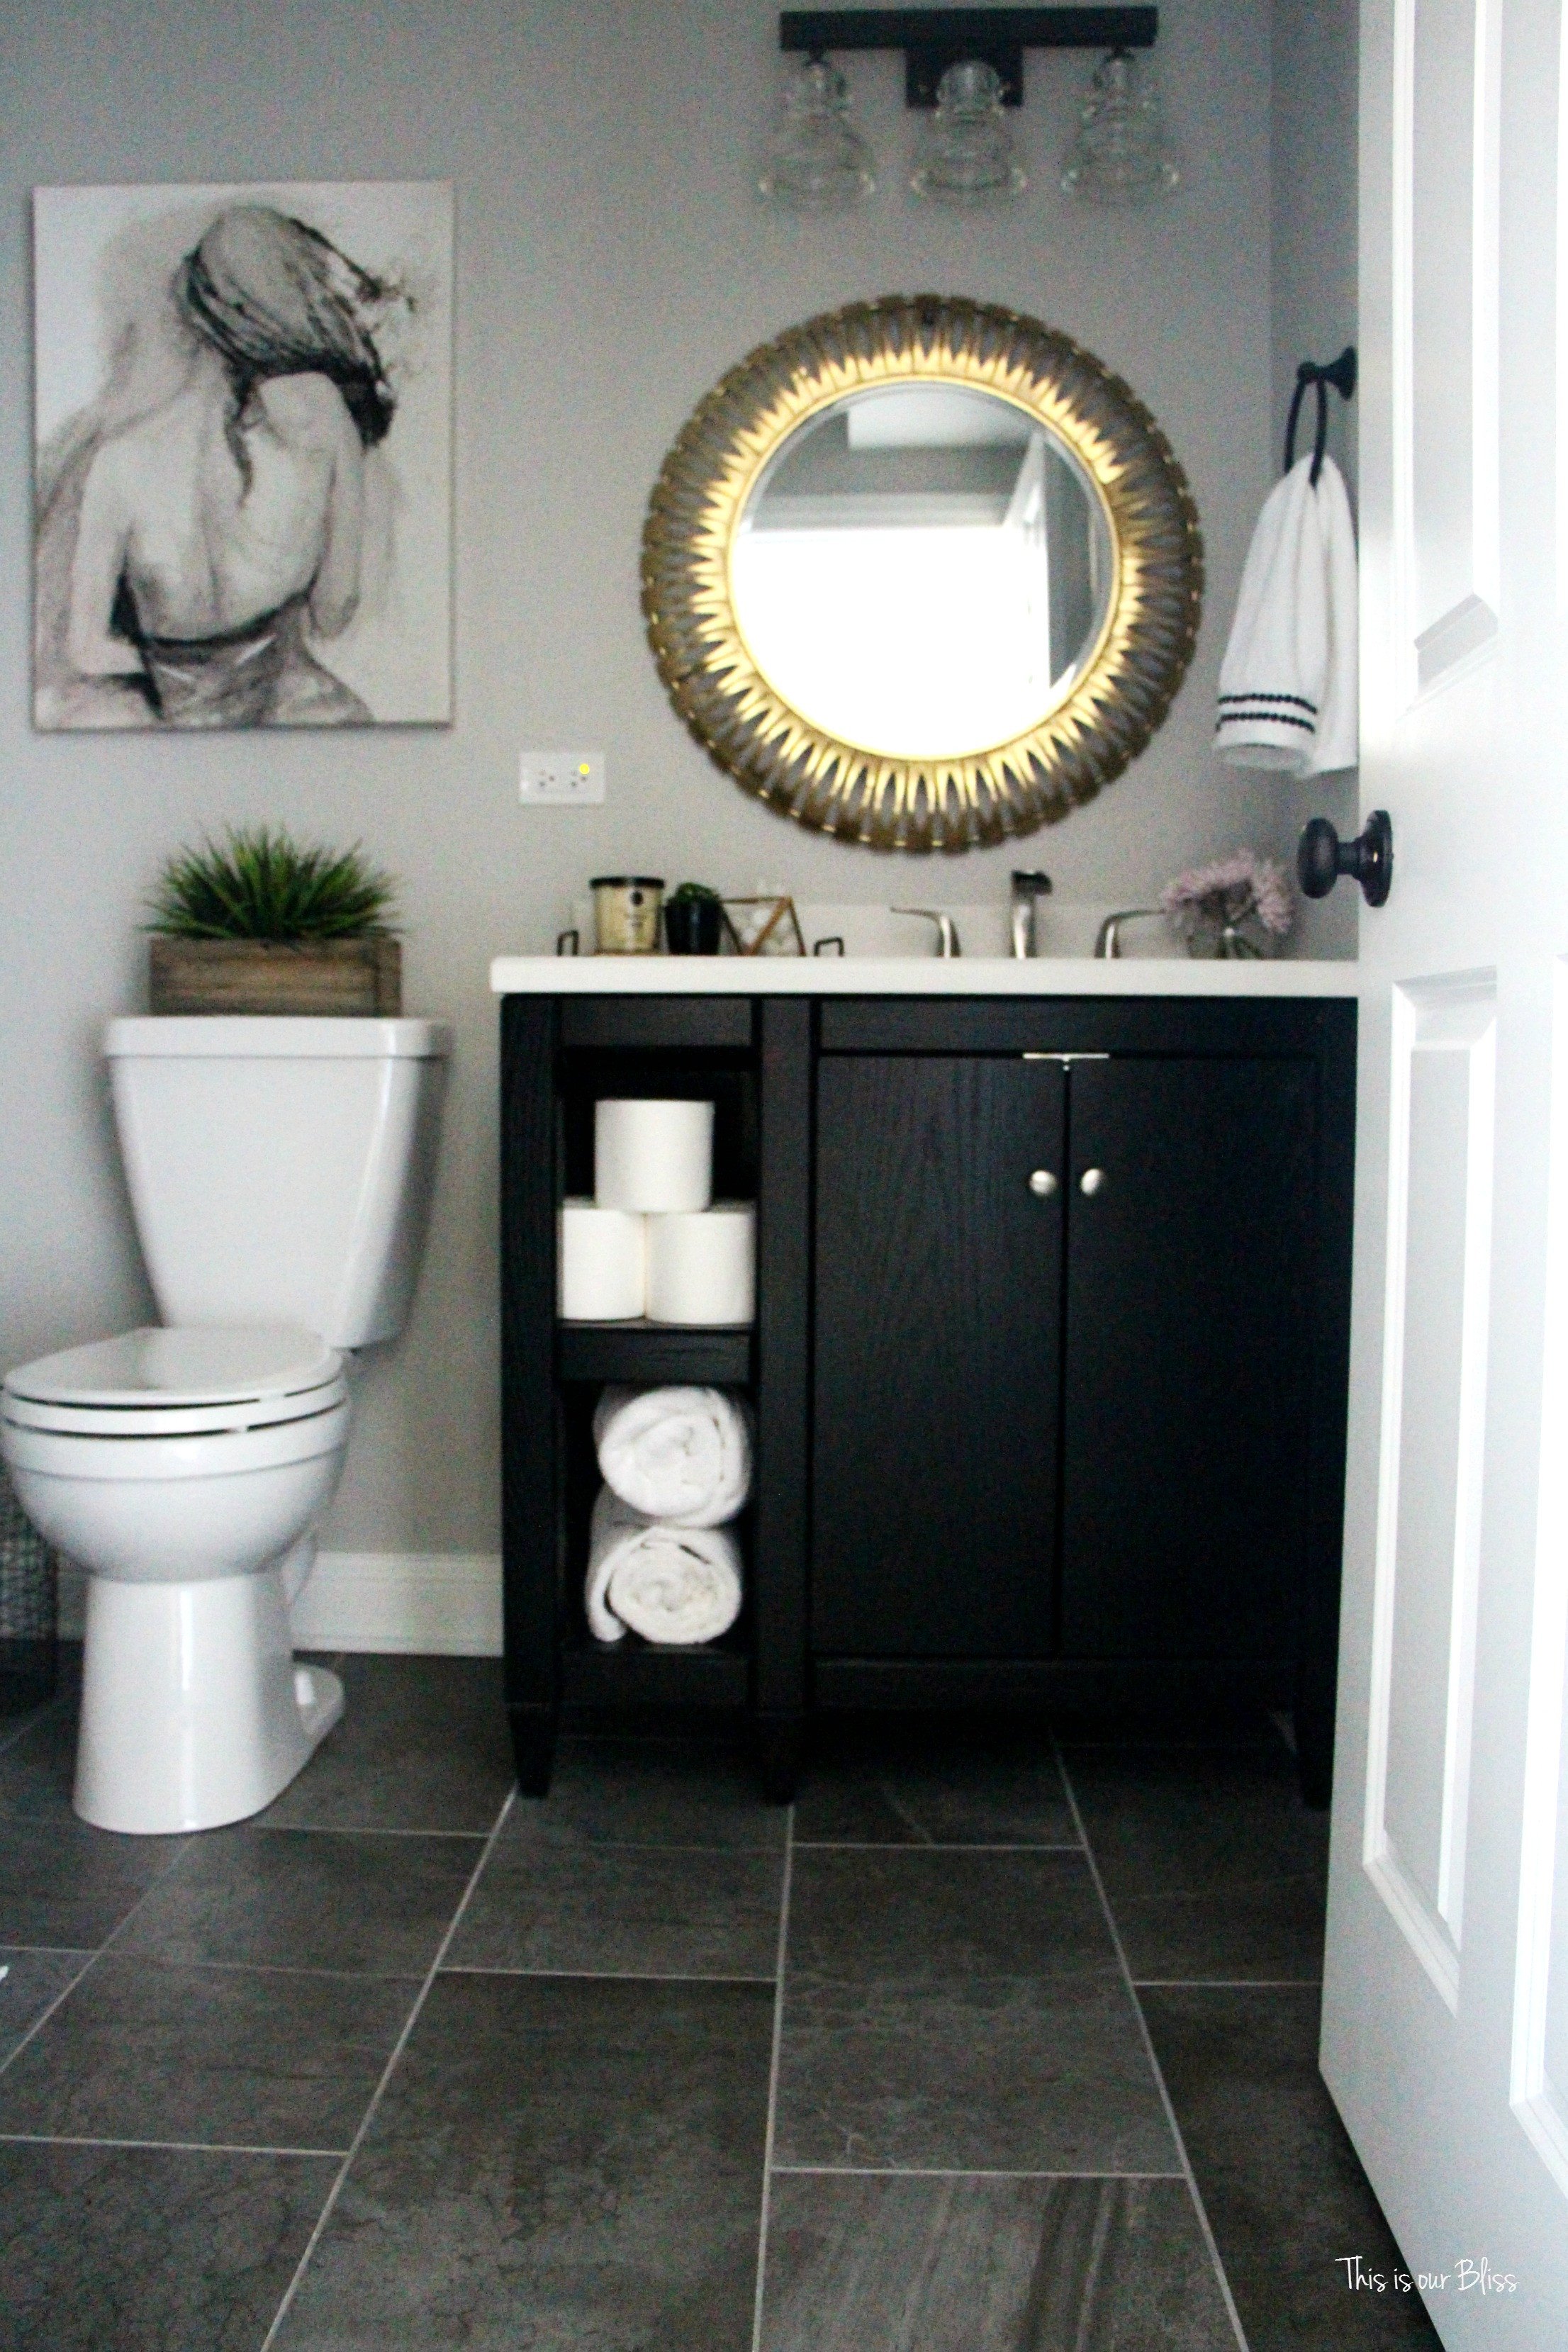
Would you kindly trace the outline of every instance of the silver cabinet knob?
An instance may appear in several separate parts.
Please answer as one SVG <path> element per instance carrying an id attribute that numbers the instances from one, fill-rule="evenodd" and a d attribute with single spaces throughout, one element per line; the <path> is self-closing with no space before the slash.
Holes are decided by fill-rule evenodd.
<path id="1" fill-rule="evenodd" d="M 1084 1171 L 1079 1181 L 1079 1189 L 1084 1195 L 1092 1197 L 1100 1191 L 1106 1181 L 1104 1171 L 1097 1167 L 1091 1167 Z"/>
<path id="2" fill-rule="evenodd" d="M 1058 1180 L 1050 1171 L 1037 1168 L 1028 1177 L 1028 1188 L 1034 1195 L 1040 1198 L 1049 1197 L 1058 1191 Z"/>

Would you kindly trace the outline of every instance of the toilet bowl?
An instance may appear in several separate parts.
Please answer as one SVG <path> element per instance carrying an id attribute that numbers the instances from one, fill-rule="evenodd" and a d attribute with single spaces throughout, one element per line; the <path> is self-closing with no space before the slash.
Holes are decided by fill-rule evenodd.
<path id="1" fill-rule="evenodd" d="M 284 1327 L 149 1328 L 48 1357 L 13 1371 L 0 1387 L 0 1446 L 20 1502 L 43 1534 L 88 1572 L 84 1676 L 74 1801 L 79 1815 L 100 1827 L 141 1834 L 216 1827 L 263 1809 L 295 1776 L 342 1711 L 342 1684 L 324 1670 L 293 1664 L 284 1578 L 333 1495 L 346 1448 L 351 1413 L 341 1360 L 311 1334 Z"/>

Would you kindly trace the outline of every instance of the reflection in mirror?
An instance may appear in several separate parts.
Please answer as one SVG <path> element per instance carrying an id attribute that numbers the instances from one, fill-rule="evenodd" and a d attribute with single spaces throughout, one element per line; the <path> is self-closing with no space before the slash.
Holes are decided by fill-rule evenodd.
<path id="1" fill-rule="evenodd" d="M 1114 585 L 1110 532 L 1102 499 L 1065 443 L 1008 399 L 949 384 L 904 383 L 847 395 L 810 419 L 788 437 L 749 499 L 731 551 L 731 586 L 736 617 L 756 666 L 783 700 L 839 740 L 893 757 L 936 759 L 973 755 L 1030 730 L 1070 692 L 1098 648 Z"/>

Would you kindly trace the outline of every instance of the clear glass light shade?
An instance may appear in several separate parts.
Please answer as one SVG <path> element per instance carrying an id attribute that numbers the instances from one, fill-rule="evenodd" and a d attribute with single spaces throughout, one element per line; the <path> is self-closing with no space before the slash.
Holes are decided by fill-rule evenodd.
<path id="1" fill-rule="evenodd" d="M 1129 53 L 1120 50 L 1106 58 L 1093 73 L 1066 162 L 1061 184 L 1068 194 L 1083 201 L 1110 205 L 1137 205 L 1154 201 L 1179 184 L 1180 173 L 1168 150 L 1157 94 Z"/>
<path id="2" fill-rule="evenodd" d="M 811 59 L 792 72 L 784 89 L 782 117 L 758 187 L 764 200 L 786 209 L 822 212 L 847 209 L 865 200 L 875 188 L 874 160 L 869 147 L 849 119 L 849 96 L 844 75 L 823 59 Z"/>
<path id="3" fill-rule="evenodd" d="M 1004 112 L 1001 79 L 990 65 L 968 59 L 949 67 L 939 82 L 936 108 L 922 133 L 910 183 L 916 194 L 948 205 L 976 206 L 1005 202 L 1021 195 L 1027 183 L 1016 158 Z"/>

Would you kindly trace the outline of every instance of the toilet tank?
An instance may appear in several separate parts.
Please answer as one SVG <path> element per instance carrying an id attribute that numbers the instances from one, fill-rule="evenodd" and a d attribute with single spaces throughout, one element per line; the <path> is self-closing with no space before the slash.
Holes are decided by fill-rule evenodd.
<path id="1" fill-rule="evenodd" d="M 295 1323 L 338 1348 L 355 1348 L 395 1337 L 407 1316 L 427 1227 L 450 1029 L 430 1019 L 218 1016 L 115 1019 L 105 1033 L 117 1128 L 136 1223 L 162 1320 L 166 1324 Z"/>

